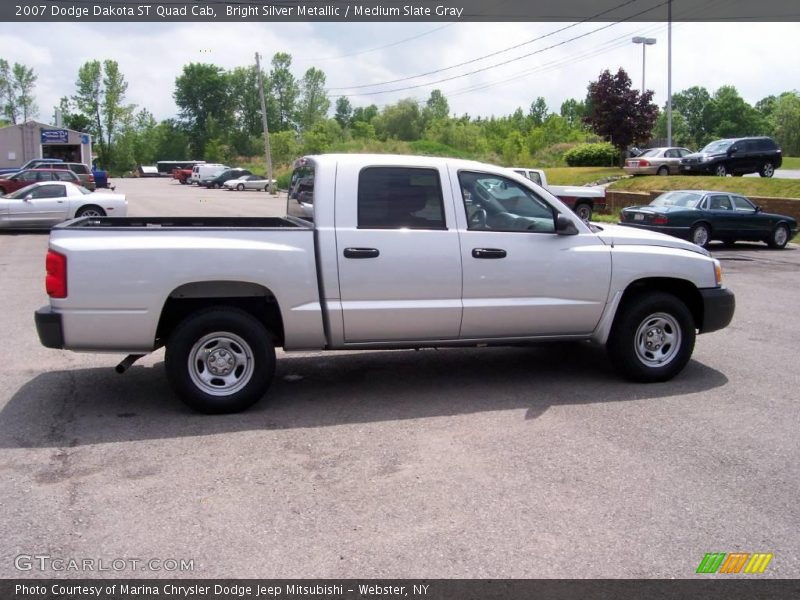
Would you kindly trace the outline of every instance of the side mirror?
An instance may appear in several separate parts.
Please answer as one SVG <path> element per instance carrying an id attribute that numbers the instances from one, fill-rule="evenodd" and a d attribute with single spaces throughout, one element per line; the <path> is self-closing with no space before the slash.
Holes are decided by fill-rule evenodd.
<path id="1" fill-rule="evenodd" d="M 728 154 L 731 155 L 732 155 L 738 152 L 738 148 L 736 147 L 731 147 L 730 149 L 729 147 Z"/>
<path id="2" fill-rule="evenodd" d="M 26 202 L 30 202 L 33 198 L 32 194 L 28 194 L 22 199 Z"/>
<path id="3" fill-rule="evenodd" d="M 757 205 L 755 207 L 755 211 L 756 213 L 760 213 L 763 210 L 761 206 Z"/>
<path id="4" fill-rule="evenodd" d="M 568 217 L 564 215 L 559 213 L 556 218 L 556 233 L 559 235 L 577 235 L 579 232 L 573 221 Z"/>

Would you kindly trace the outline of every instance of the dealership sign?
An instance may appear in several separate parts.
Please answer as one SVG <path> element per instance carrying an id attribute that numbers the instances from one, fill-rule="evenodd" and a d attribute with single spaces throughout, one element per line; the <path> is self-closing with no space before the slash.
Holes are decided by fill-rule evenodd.
<path id="1" fill-rule="evenodd" d="M 69 131 L 65 129 L 53 129 L 47 130 L 41 129 L 41 143 L 68 143 Z"/>

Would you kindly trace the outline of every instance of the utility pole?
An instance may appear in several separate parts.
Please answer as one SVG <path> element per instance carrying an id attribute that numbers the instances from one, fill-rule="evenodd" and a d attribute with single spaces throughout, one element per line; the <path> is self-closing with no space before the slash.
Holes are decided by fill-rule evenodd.
<path id="1" fill-rule="evenodd" d="M 672 89 L 672 0 L 668 0 L 668 87 L 667 92 L 668 96 L 667 103 L 667 126 L 668 146 L 672 146 Z"/>
<path id="2" fill-rule="evenodd" d="M 273 173 L 270 144 L 266 106 L 262 73 L 260 66 L 260 55 L 256 51 L 255 56 L 261 108 L 265 147 L 267 174 L 269 193 L 274 194 L 275 190 L 273 179 Z"/>

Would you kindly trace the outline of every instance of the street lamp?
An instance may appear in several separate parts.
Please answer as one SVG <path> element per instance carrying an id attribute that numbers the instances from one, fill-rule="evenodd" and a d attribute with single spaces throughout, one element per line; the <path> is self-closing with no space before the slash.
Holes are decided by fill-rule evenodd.
<path id="1" fill-rule="evenodd" d="M 656 44 L 656 38 L 650 38 L 636 36 L 631 39 L 634 44 L 642 44 L 643 51 L 642 86 L 642 95 L 645 91 L 645 51 L 647 45 L 652 45 Z"/>

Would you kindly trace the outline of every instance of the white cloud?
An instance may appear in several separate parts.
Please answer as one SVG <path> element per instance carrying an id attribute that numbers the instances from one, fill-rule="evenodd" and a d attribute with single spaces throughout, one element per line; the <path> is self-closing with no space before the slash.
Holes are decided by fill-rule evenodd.
<path id="1" fill-rule="evenodd" d="M 38 75 L 37 96 L 41 119 L 48 120 L 60 97 L 73 94 L 78 69 L 87 59 L 116 59 L 129 84 L 127 101 L 149 109 L 158 119 L 175 116 L 177 109 L 172 98 L 174 82 L 185 63 L 209 61 L 227 69 L 252 63 L 256 50 L 267 60 L 277 51 L 290 52 L 298 79 L 309 66 L 322 68 L 331 87 L 372 83 L 402 78 L 464 62 L 567 27 L 560 23 L 460 23 L 445 28 L 435 23 L 321 23 L 182 23 L 174 24 L 26 23 L 24 27 L 0 23 L 0 56 L 33 67 Z M 567 98 L 584 98 L 587 85 L 604 69 L 626 68 L 635 86 L 641 86 L 641 47 L 629 42 L 633 35 L 657 37 L 657 44 L 647 48 L 647 87 L 655 90 L 658 104 L 665 103 L 667 86 L 667 27 L 665 23 L 622 23 L 591 34 L 606 23 L 580 24 L 538 41 L 456 69 L 379 88 L 390 89 L 452 77 L 558 44 L 562 45 L 504 65 L 433 86 L 371 96 L 351 95 L 354 105 L 374 103 L 380 106 L 406 96 L 424 100 L 435 86 L 443 90 L 455 114 L 505 115 L 519 106 L 525 108 L 538 96 L 544 96 L 553 111 Z M 800 56 L 800 26 L 795 23 L 681 23 L 673 25 L 673 92 L 698 84 L 712 90 L 731 83 L 751 104 L 768 95 L 799 87 L 794 57 Z M 432 30 L 431 34 L 387 48 L 336 59 L 344 55 L 378 47 Z M 569 40 L 585 33 L 583 39 Z"/>

